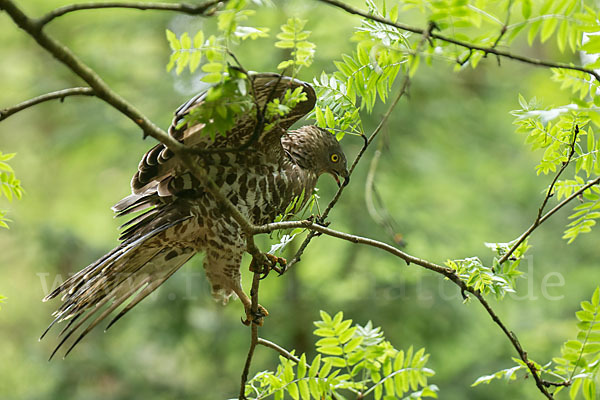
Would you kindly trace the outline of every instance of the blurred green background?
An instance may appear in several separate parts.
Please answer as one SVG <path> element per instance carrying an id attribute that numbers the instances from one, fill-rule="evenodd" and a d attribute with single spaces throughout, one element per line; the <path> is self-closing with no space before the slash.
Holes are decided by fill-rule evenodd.
<path id="1" fill-rule="evenodd" d="M 142 139 L 136 126 L 96 98 L 74 97 L 39 105 L 0 122 L 0 150 L 18 153 L 11 163 L 27 192 L 22 201 L 10 203 L 0 197 L 0 207 L 10 209 L 11 230 L 0 230 L 0 293 L 8 298 L 0 311 L 0 399 L 224 399 L 236 396 L 250 338 L 248 329 L 241 324 L 242 306 L 237 300 L 224 307 L 212 301 L 199 255 L 105 335 L 100 328 L 90 334 L 66 360 L 46 361 L 56 342 L 54 331 L 41 343 L 37 341 L 59 302 L 41 303 L 41 297 L 69 275 L 90 263 L 117 244 L 117 222 L 108 208 L 129 192 L 129 181 L 141 156 L 154 142 Z M 569 99 L 550 79 L 550 71 L 489 58 L 476 70 L 466 69 L 455 74 L 443 60 L 420 68 L 411 86 L 410 97 L 401 101 L 380 139 L 383 151 L 375 178 L 376 189 L 395 222 L 395 232 L 404 237 L 407 252 L 435 262 L 478 255 L 488 263 L 493 256 L 483 244 L 515 239 L 534 218 L 550 177 L 537 177 L 534 170 L 539 154 L 532 154 L 514 131 L 509 111 L 518 107 L 517 94 L 539 97 L 547 105 L 567 104 Z M 398 348 L 426 347 L 442 399 L 495 399 L 540 397 L 533 383 L 523 378 L 509 384 L 500 382 L 469 388 L 476 377 L 512 366 L 513 348 L 478 303 L 464 304 L 454 285 L 431 273 L 376 250 L 321 236 L 311 244 L 300 263 L 281 278 L 272 275 L 261 284 L 261 302 L 271 313 L 259 334 L 285 347 L 314 355 L 313 321 L 321 308 L 332 314 L 340 310 L 360 325 L 372 320 Z M 165 129 L 175 108 L 200 89 L 198 77 L 164 72 L 169 55 L 164 29 L 192 32 L 215 21 L 163 12 L 122 10 L 94 10 L 65 15 L 45 29 L 71 48 L 116 90 Z M 574 312 L 597 284 L 597 234 L 584 235 L 568 247 L 561 237 L 569 210 L 564 210 L 535 232 L 517 295 L 492 304 L 509 327 L 516 332 L 530 357 L 541 363 L 560 353 L 560 344 L 575 334 Z M 283 55 L 271 45 L 279 26 L 290 16 L 306 18 L 317 48 L 315 64 L 300 74 L 305 81 L 333 68 L 332 61 L 354 48 L 348 37 L 360 20 L 318 3 L 299 0 L 277 2 L 277 8 L 261 8 L 253 23 L 271 28 L 271 38 L 245 43 L 235 51 L 247 70 L 273 71 Z M 83 84 L 0 13 L 0 107 L 6 107 L 46 92 Z M 369 216 L 365 202 L 365 182 L 375 145 L 358 168 L 331 219 L 334 228 L 392 243 L 390 235 Z M 62 0 L 22 0 L 18 4 L 34 17 L 69 2 Z M 515 51 L 537 57 L 569 60 L 552 46 L 517 47 Z M 259 346 L 251 373 L 276 366 L 277 353 Z M 319 184 L 322 207 L 332 197 L 336 184 L 326 176 Z M 342 143 L 349 158 L 354 158 L 363 140 L 348 135 Z M 365 126 L 372 131 L 386 108 L 380 104 Z M 260 243 L 266 251 L 272 241 L 266 236 Z M 243 267 L 246 289 L 250 281 L 247 267 Z"/>

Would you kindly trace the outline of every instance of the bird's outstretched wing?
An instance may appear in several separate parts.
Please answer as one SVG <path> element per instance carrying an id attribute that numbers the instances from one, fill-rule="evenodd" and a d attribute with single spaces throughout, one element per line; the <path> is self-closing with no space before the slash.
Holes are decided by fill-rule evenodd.
<path id="1" fill-rule="evenodd" d="M 178 108 L 169 130 L 170 135 L 190 147 L 202 150 L 244 149 L 250 151 L 261 151 L 275 160 L 283 154 L 280 138 L 290 126 L 312 110 L 316 101 L 315 91 L 309 84 L 292 78 L 273 73 L 256 73 L 247 77 L 253 87 L 247 92 L 254 106 L 250 111 L 238 115 L 233 127 L 226 133 L 220 132 L 212 139 L 206 132 L 206 123 L 199 122 L 191 124 L 186 122 L 186 117 L 207 103 L 207 92 L 200 93 Z M 133 195 L 146 195 L 156 193 L 161 196 L 169 196 L 190 188 L 192 184 L 190 174 L 168 148 L 162 144 L 158 144 L 144 155 L 131 182 Z M 288 90 L 294 90 L 301 87 L 306 96 L 306 100 L 299 102 L 284 115 L 271 120 L 265 120 L 259 125 L 257 110 L 263 117 L 266 104 L 276 99 L 281 101 Z M 197 156 L 199 163 L 203 164 L 207 162 L 208 157 Z"/>

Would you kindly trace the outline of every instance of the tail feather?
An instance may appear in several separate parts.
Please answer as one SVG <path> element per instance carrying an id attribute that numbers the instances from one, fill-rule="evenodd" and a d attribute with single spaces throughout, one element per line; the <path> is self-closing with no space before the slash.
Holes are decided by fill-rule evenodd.
<path id="1" fill-rule="evenodd" d="M 182 243 L 173 242 L 173 233 L 170 229 L 192 218 L 192 214 L 182 216 L 181 209 L 169 207 L 151 209 L 133 220 L 127 230 L 123 233 L 124 239 L 121 244 L 98 260 L 72 276 L 44 298 L 44 302 L 60 295 L 63 302 L 53 314 L 54 319 L 40 338 L 40 340 L 58 323 L 70 320 L 59 334 L 60 341 L 52 353 L 51 359 L 74 333 L 83 329 L 67 350 L 66 355 L 95 327 L 119 307 L 125 304 L 124 308 L 110 323 L 106 330 L 136 305 L 161 285 L 196 253 L 195 249 Z M 126 213 L 133 207 L 140 207 L 139 199 L 126 199 L 121 202 L 120 211 Z"/>
<path id="2" fill-rule="evenodd" d="M 64 337 L 54 350 L 50 358 L 58 351 L 71 335 L 77 331 L 89 318 L 96 314 L 96 312 L 110 300 L 114 302 L 107 308 L 85 328 L 66 351 L 64 357 L 66 357 L 70 352 L 92 329 L 112 312 L 121 305 L 137 291 L 149 282 L 149 276 L 129 291 L 117 298 L 107 296 L 102 302 L 98 304 L 95 310 L 90 310 L 80 322 L 68 331 Z"/>
<path id="3" fill-rule="evenodd" d="M 116 322 L 158 287 L 161 285 L 184 264 L 196 253 L 192 251 L 191 254 L 182 254 L 181 259 L 176 262 L 170 270 L 168 270 L 164 277 L 150 284 L 139 292 L 133 300 L 116 316 L 112 319 L 105 329 L 105 331 L 107 330 Z"/>

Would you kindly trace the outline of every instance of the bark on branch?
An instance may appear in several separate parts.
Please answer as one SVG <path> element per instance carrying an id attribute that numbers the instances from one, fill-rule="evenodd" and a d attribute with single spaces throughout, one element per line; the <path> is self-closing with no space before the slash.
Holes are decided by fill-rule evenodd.
<path id="1" fill-rule="evenodd" d="M 63 15 L 77 11 L 97 9 L 118 8 L 145 10 L 172 11 L 192 15 L 211 15 L 219 4 L 227 2 L 224 0 L 212 0 L 199 4 L 174 3 L 132 2 L 98 2 L 74 4 L 61 7 L 47 13 L 36 21 L 39 26 L 43 26 Z"/>
<path id="2" fill-rule="evenodd" d="M 17 6 L 13 0 L 0 0 L 0 10 L 5 10 L 15 24 L 33 38 L 37 43 L 78 76 L 85 81 L 94 92 L 97 97 L 101 99 L 131 120 L 143 130 L 144 134 L 152 137 L 164 144 L 179 157 L 199 180 L 207 183 L 209 191 L 227 210 L 230 214 L 240 225 L 243 231 L 248 233 L 251 229 L 251 225 L 236 207 L 221 193 L 219 188 L 194 161 L 184 145 L 169 135 L 140 112 L 137 108 L 111 89 L 97 73 L 84 63 L 67 47 L 47 34 L 34 19 L 30 18 Z M 259 252 L 250 236 L 248 242 L 248 251 L 254 256 L 259 256 Z"/>
<path id="3" fill-rule="evenodd" d="M 559 68 L 584 72 L 593 76 L 596 80 L 600 81 L 600 73 L 590 69 L 582 67 L 536 59 L 514 54 L 491 47 L 480 46 L 452 38 L 433 32 L 429 35 L 433 38 L 465 48 L 471 51 L 482 51 L 486 55 L 493 54 L 499 57 L 505 58 L 536 66 L 551 68 Z M 419 34 L 423 34 L 428 30 L 394 22 L 379 16 L 370 14 L 366 12 L 348 5 L 341 1 L 335 0 L 317 0 L 319 1 L 341 9 L 348 13 L 358 15 L 364 18 L 398 28 L 402 30 Z"/>
<path id="4" fill-rule="evenodd" d="M 66 97 L 73 96 L 94 96 L 95 94 L 93 89 L 88 87 L 74 87 L 44 94 L 28 100 L 11 107 L 0 110 L 0 121 L 1 121 L 16 113 L 33 106 L 51 100 L 58 99 L 62 102 Z"/>

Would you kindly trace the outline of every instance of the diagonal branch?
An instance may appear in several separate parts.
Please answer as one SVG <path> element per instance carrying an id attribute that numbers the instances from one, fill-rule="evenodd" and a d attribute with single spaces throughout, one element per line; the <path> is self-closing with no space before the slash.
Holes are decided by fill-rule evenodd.
<path id="1" fill-rule="evenodd" d="M 282 347 L 273 342 L 270 341 L 262 338 L 258 338 L 256 343 L 269 348 L 270 348 L 278 352 L 279 353 L 284 357 L 297 363 L 299 363 L 300 359 Z M 306 364 L 308 365 L 306 366 L 310 368 L 310 364 Z"/>
<path id="2" fill-rule="evenodd" d="M 600 177 L 597 178 L 589 182 L 585 185 L 575 192 L 570 196 L 566 198 L 545 214 L 540 218 L 535 220 L 529 228 L 519 237 L 515 243 L 511 248 L 499 261 L 499 263 L 505 262 L 515 250 L 517 246 L 523 242 L 531 233 L 551 216 L 573 200 L 583 194 L 587 190 L 593 186 L 600 184 Z"/>
<path id="3" fill-rule="evenodd" d="M 195 177 L 202 181 L 207 183 L 208 189 L 215 198 L 227 211 L 230 215 L 240 226 L 243 232 L 247 233 L 251 231 L 252 226 L 244 216 L 221 192 L 219 187 L 207 176 L 205 172 L 194 160 L 187 150 L 186 146 L 169 135 L 162 129 L 155 124 L 130 103 L 110 88 L 98 74 L 83 62 L 68 48 L 50 36 L 37 25 L 36 21 L 27 16 L 12 0 L 0 0 L 0 10 L 5 10 L 16 25 L 27 33 L 42 47 L 73 72 L 87 83 L 94 92 L 96 96 L 106 102 L 131 120 L 142 129 L 145 135 L 151 136 L 165 145 L 187 166 Z M 252 237 L 247 235 L 247 249 L 250 254 L 260 258 L 262 254 L 255 245 Z"/>
<path id="4" fill-rule="evenodd" d="M 112 8 L 121 8 L 143 10 L 149 10 L 170 11 L 193 15 L 212 15 L 215 9 L 219 4 L 227 2 L 227 0 L 211 0 L 200 4 L 173 3 L 133 2 L 98 2 L 73 4 L 57 8 L 44 15 L 35 22 L 38 26 L 42 27 L 57 18 L 66 14 L 77 11 L 84 10 Z"/>
<path id="5" fill-rule="evenodd" d="M 575 125 L 573 133 L 573 138 L 570 145 L 568 157 L 554 177 L 548 189 L 545 197 L 538 211 L 536 218 L 532 224 L 512 245 L 506 254 L 504 254 L 498 262 L 500 265 L 507 261 L 520 245 L 522 243 L 530 236 L 532 232 L 557 211 L 569 202 L 578 196 L 594 184 L 588 184 L 571 196 L 560 203 L 544 216 L 543 212 L 550 198 L 553 194 L 555 185 L 559 178 L 570 163 L 575 153 L 575 146 L 579 133 L 579 129 L 577 125 Z"/>
<path id="6" fill-rule="evenodd" d="M 536 59 L 523 56 L 496 49 L 492 47 L 485 47 L 455 39 L 436 33 L 431 33 L 431 37 L 437 39 L 474 51 L 481 51 L 486 54 L 493 54 L 497 56 L 536 66 L 565 69 L 579 71 L 589 74 L 600 82 L 600 73 L 590 69 L 582 67 Z M 341 9 L 348 13 L 353 14 L 403 30 L 419 34 L 424 34 L 427 30 L 403 24 L 394 22 L 388 19 L 375 15 L 366 12 L 348 5 L 341 1 L 335 0 L 317 0 L 319 1 Z"/>
<path id="7" fill-rule="evenodd" d="M 495 312 L 479 290 L 467 285 L 451 268 L 442 266 L 420 258 L 411 255 L 391 245 L 372 239 L 334 230 L 315 223 L 311 220 L 305 220 L 301 221 L 294 221 L 273 223 L 255 227 L 254 234 L 267 233 L 281 229 L 302 228 L 358 244 L 362 244 L 383 250 L 403 260 L 408 264 L 415 264 L 444 276 L 449 280 L 453 282 L 460 288 L 462 293 L 468 292 L 474 295 L 492 319 L 500 328 L 507 337 L 523 362 L 525 362 L 531 373 L 540 392 L 549 399 L 553 399 L 535 366 L 528 358 L 527 352 L 523 349 L 515 333 L 509 330 Z"/>
<path id="8" fill-rule="evenodd" d="M 16 113 L 33 106 L 48 101 L 58 99 L 63 102 L 66 97 L 73 96 L 94 96 L 95 94 L 93 89 L 88 87 L 75 87 L 56 91 L 44 94 L 28 100 L 11 107 L 0 109 L 0 121 L 1 121 Z"/>
<path id="9" fill-rule="evenodd" d="M 251 321 L 250 326 L 251 326 L 250 335 L 250 345 L 241 378 L 239 400 L 243 400 L 246 399 L 245 392 L 245 387 L 248 380 L 249 372 L 255 349 L 260 340 L 258 336 L 258 329 L 259 325 Z M 251 306 L 252 312 L 256 316 L 258 309 L 258 296 L 260 281 L 260 272 L 254 272 L 251 292 L 252 308 Z"/>

